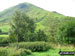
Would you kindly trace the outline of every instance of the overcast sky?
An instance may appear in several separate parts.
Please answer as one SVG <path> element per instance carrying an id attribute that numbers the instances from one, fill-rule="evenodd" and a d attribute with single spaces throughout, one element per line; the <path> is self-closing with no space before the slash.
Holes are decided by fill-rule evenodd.
<path id="1" fill-rule="evenodd" d="M 75 0 L 0 0 L 0 11 L 2 11 L 12 6 L 14 6 L 20 3 L 28 2 L 40 7 L 50 11 L 56 11 L 67 16 L 74 16 L 75 18 Z"/>

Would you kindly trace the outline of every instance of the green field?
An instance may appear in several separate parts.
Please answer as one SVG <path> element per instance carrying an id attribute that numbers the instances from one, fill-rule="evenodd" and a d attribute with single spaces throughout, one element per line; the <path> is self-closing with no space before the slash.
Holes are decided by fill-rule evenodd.
<path id="1" fill-rule="evenodd" d="M 8 37 L 8 35 L 0 35 L 0 37 Z"/>
<path id="2" fill-rule="evenodd" d="M 9 32 L 10 28 L 10 26 L 8 25 L 4 25 L 4 24 L 0 26 L 1 31 L 4 32 Z M 8 37 L 8 35 L 7 34 L 4 34 L 0 35 L 0 37 Z"/>
<path id="3" fill-rule="evenodd" d="M 10 25 L 1 25 L 0 28 L 2 31 L 3 32 L 8 32 L 10 29 Z"/>

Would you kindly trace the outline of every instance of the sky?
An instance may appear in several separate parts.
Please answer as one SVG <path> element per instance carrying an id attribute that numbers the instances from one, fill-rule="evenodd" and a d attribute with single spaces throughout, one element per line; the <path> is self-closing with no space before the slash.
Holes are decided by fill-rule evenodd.
<path id="1" fill-rule="evenodd" d="M 71 16 L 75 17 L 75 0 L 0 0 L 0 12 L 6 9 L 19 4 L 21 3 L 28 2 L 33 4 L 46 10 L 51 11 L 55 11 L 62 14 L 66 16 Z"/>

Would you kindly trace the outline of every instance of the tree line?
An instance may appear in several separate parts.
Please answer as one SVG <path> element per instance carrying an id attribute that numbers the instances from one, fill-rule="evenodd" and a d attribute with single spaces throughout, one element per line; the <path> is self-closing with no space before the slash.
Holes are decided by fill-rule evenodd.
<path id="1" fill-rule="evenodd" d="M 39 41 L 43 41 L 47 42 L 51 40 L 51 38 L 54 42 L 63 43 L 75 43 L 75 39 L 74 41 L 75 35 L 75 18 L 70 17 L 66 17 L 66 18 L 63 22 L 58 25 L 57 25 L 57 22 L 55 25 L 56 27 L 56 24 L 57 26 L 57 28 L 54 27 L 54 26 L 51 28 L 54 28 L 49 31 L 52 32 L 51 36 L 52 34 L 52 38 L 49 37 L 44 31 L 40 29 L 37 31 L 36 30 L 36 24 L 33 19 L 28 16 L 24 13 L 22 12 L 18 12 L 18 11 L 13 15 L 11 24 L 9 25 L 11 25 L 11 29 L 9 35 L 10 42 L 23 42 L 21 41 L 28 42 Z"/>

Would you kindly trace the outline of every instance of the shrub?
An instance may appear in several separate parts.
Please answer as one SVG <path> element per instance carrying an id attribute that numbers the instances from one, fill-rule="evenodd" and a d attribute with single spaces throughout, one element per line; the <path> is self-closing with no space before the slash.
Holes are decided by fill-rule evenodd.
<path id="1" fill-rule="evenodd" d="M 0 56 L 7 56 L 7 53 L 5 48 L 0 48 Z"/>
<path id="2" fill-rule="evenodd" d="M 20 43 L 16 43 L 10 44 L 11 47 L 15 47 L 18 46 L 20 48 L 30 49 L 32 51 L 48 51 L 46 50 L 50 49 L 50 45 L 46 42 L 18 42 Z"/>
<path id="3" fill-rule="evenodd" d="M 11 48 L 0 48 L 0 56 L 25 56 L 32 53 L 31 52 L 30 50 L 19 48 L 21 49 Z"/>
<path id="4" fill-rule="evenodd" d="M 0 37 L 0 46 L 4 46 L 8 45 L 8 37 Z"/>
<path id="5" fill-rule="evenodd" d="M 2 30 L 0 28 L 0 33 L 2 33 Z"/>

